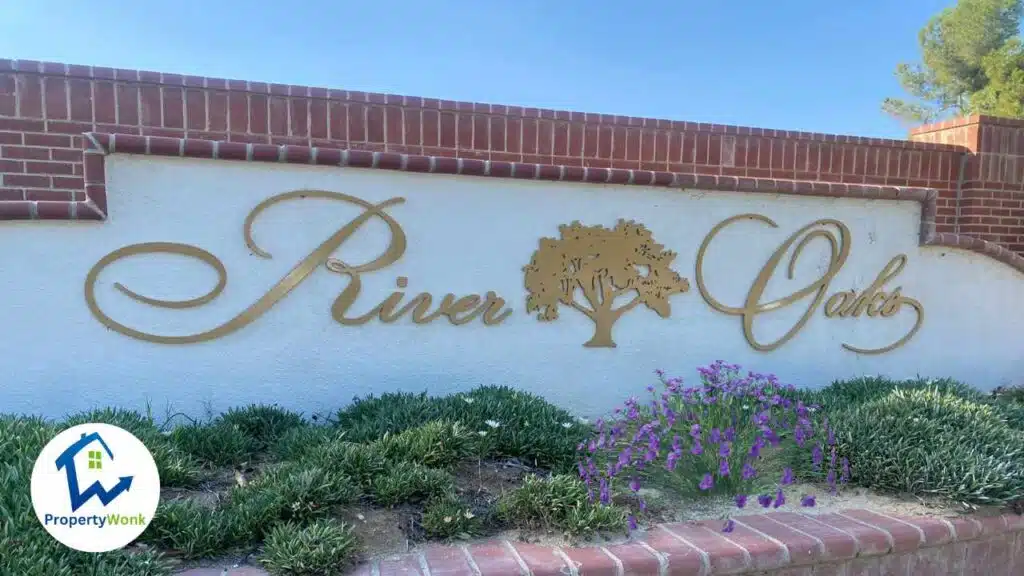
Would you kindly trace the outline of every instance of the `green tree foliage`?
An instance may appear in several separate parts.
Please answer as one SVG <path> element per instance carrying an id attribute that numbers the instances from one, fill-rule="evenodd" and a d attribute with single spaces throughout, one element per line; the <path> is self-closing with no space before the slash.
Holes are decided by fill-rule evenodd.
<path id="1" fill-rule="evenodd" d="M 1020 27 L 1023 0 L 959 0 L 955 6 L 947 8 L 931 19 L 919 34 L 922 58 L 920 63 L 900 63 L 895 74 L 912 100 L 886 98 L 881 106 L 886 113 L 911 122 L 931 122 L 950 115 L 983 114 L 1017 117 L 1024 116 L 1024 49 L 1021 44 Z"/>

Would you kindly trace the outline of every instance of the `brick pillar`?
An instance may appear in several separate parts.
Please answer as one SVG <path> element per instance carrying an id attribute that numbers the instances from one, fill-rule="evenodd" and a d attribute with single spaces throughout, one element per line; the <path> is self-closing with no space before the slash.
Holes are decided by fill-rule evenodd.
<path id="1" fill-rule="evenodd" d="M 911 132 L 910 140 L 961 146 L 968 155 L 962 171 L 958 171 L 958 190 L 956 190 L 954 232 L 993 242 L 1024 256 L 1024 120 L 1018 120 L 976 115 L 919 127 Z"/>

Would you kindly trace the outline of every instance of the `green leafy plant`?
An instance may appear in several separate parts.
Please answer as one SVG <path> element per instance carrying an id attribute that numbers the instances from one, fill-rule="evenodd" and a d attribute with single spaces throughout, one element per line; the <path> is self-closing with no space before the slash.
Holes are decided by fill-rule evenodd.
<path id="1" fill-rule="evenodd" d="M 454 479 L 444 471 L 430 468 L 414 462 L 399 462 L 389 467 L 388 473 L 374 477 L 370 484 L 370 491 L 375 501 L 384 506 L 393 506 L 403 503 L 421 501 L 455 492 Z"/>
<path id="2" fill-rule="evenodd" d="M 290 523 L 275 526 L 266 537 L 260 562 L 270 573 L 277 575 L 302 576 L 342 576 L 358 558 L 360 547 L 358 539 L 351 526 L 329 519 L 321 519 L 306 526 Z"/>
<path id="3" fill-rule="evenodd" d="M 430 537 L 438 539 L 467 539 L 480 533 L 483 519 L 473 512 L 472 508 L 461 501 L 453 495 L 448 494 L 429 501 L 425 507 L 421 522 L 424 531 Z"/>
<path id="4" fill-rule="evenodd" d="M 220 417 L 225 423 L 236 426 L 254 441 L 257 449 L 262 450 L 272 445 L 289 430 L 306 425 L 305 421 L 300 414 L 281 408 L 275 405 L 258 405 L 254 404 L 243 408 L 231 409 Z"/>
<path id="5" fill-rule="evenodd" d="M 233 533 L 229 525 L 230 520 L 222 511 L 209 508 L 191 500 L 173 500 L 161 503 L 154 518 L 142 536 L 143 540 L 175 551 L 185 558 L 195 558 L 214 555 L 222 552 L 233 543 L 230 539 Z"/>
<path id="6" fill-rule="evenodd" d="M 171 442 L 181 451 L 214 466 L 234 466 L 247 461 L 255 450 L 255 441 L 238 427 L 221 420 L 216 420 L 208 425 L 198 424 L 189 424 L 176 427 L 171 433 Z"/>
<path id="7" fill-rule="evenodd" d="M 259 518 L 286 521 L 294 520 L 300 522 L 330 513 L 333 507 L 353 502 L 360 494 L 359 487 L 348 477 L 333 471 L 296 463 L 286 463 L 268 469 L 257 479 L 245 486 L 236 488 L 229 499 L 233 507 L 249 507 L 251 512 L 259 512 Z M 254 504 L 258 504 L 264 511 L 254 510 Z"/>
<path id="8" fill-rule="evenodd" d="M 943 497 L 951 500 L 973 504 L 1005 504 L 1020 498 L 1024 491 L 1024 432 L 1013 428 L 996 408 L 983 401 L 975 401 L 937 389 L 897 389 L 882 397 L 833 413 L 840 453 L 850 458 L 853 481 L 874 489 Z"/>
<path id="9" fill-rule="evenodd" d="M 393 435 L 389 433 L 372 444 L 386 460 L 415 462 L 430 467 L 448 467 L 466 459 L 473 451 L 473 443 L 476 435 L 459 423 L 440 420 L 431 422 Z"/>
<path id="10" fill-rule="evenodd" d="M 595 503 L 588 496 L 587 486 L 578 478 L 570 475 L 557 475 L 544 480 L 536 475 L 527 475 L 521 486 L 504 494 L 497 503 L 497 515 L 506 523 L 519 527 L 538 529 L 558 529 L 572 536 L 579 536 L 625 529 L 627 524 L 626 511 L 616 506 Z"/>
<path id="11" fill-rule="evenodd" d="M 322 446 L 326 444 L 344 439 L 344 434 L 333 427 L 317 425 L 310 425 L 293 428 L 284 433 L 270 448 L 270 454 L 277 459 L 283 461 L 292 461 L 301 459 L 312 453 Z"/>
<path id="12" fill-rule="evenodd" d="M 507 387 L 483 386 L 469 392 L 440 397 L 429 397 L 425 394 L 396 393 L 358 399 L 337 414 L 336 425 L 346 432 L 346 439 L 355 442 L 369 442 L 438 420 L 461 423 L 468 431 L 487 434 L 489 451 L 481 457 L 507 457 L 520 458 L 532 465 L 567 471 L 572 469 L 576 444 L 589 433 L 589 427 L 580 422 L 569 413 L 537 396 Z"/>

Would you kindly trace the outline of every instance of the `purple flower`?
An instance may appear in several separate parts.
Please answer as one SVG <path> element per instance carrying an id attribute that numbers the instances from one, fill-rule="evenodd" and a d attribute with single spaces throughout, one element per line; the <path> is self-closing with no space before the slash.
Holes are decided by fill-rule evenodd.
<path id="1" fill-rule="evenodd" d="M 730 519 L 725 523 L 725 524 L 722 530 L 722 532 L 729 533 L 733 532 L 734 528 L 735 528 L 735 524 L 734 520 Z"/>
<path id="2" fill-rule="evenodd" d="M 757 472 L 755 468 L 749 463 L 745 463 L 742 469 L 742 480 L 751 480 L 757 476 Z"/>
<path id="3" fill-rule="evenodd" d="M 634 492 L 638 492 L 640 488 L 640 483 L 638 478 L 634 476 L 630 479 L 629 485 L 630 489 Z"/>
<path id="4" fill-rule="evenodd" d="M 758 496 L 758 502 L 763 508 L 767 508 L 771 506 L 772 500 L 772 496 L 767 494 L 763 494 Z"/>
<path id="5" fill-rule="evenodd" d="M 784 505 L 786 501 L 783 492 L 780 487 L 777 491 L 774 502 L 772 504 L 773 508 L 778 508 Z"/>
<path id="6" fill-rule="evenodd" d="M 723 442 L 719 448 L 718 455 L 723 458 L 728 458 L 731 453 L 731 448 L 729 442 Z"/>
<path id="7" fill-rule="evenodd" d="M 633 531 L 637 530 L 638 526 L 635 516 L 629 514 L 628 519 L 629 531 Z"/>
<path id="8" fill-rule="evenodd" d="M 610 504 L 610 491 L 608 483 L 606 479 L 601 479 L 600 484 L 600 502 L 603 504 Z"/>
<path id="9" fill-rule="evenodd" d="M 696 439 L 701 435 L 701 428 L 699 424 L 693 424 L 690 431 L 690 436 Z"/>
<path id="10" fill-rule="evenodd" d="M 823 461 L 823 452 L 820 443 L 816 443 L 812 450 L 812 462 L 814 470 L 819 470 Z"/>
<path id="11" fill-rule="evenodd" d="M 792 468 L 785 467 L 783 473 L 781 484 L 784 485 L 791 485 L 794 481 L 794 476 Z"/>
<path id="12" fill-rule="evenodd" d="M 746 504 L 747 500 L 747 495 L 743 494 L 737 494 L 735 497 L 735 501 L 737 508 L 744 508 Z"/>
<path id="13" fill-rule="evenodd" d="M 806 507 L 813 507 L 816 505 L 816 501 L 815 496 L 811 495 L 804 495 L 801 500 L 801 506 Z"/>
<path id="14" fill-rule="evenodd" d="M 700 490 L 710 490 L 713 486 L 713 476 L 709 473 L 705 473 L 699 485 Z"/>
<path id="15" fill-rule="evenodd" d="M 721 434 L 718 428 L 713 428 L 710 432 L 709 441 L 714 444 L 718 444 L 721 440 Z"/>
<path id="16" fill-rule="evenodd" d="M 699 456 L 699 455 L 703 454 L 703 449 L 699 440 L 694 443 L 694 446 L 690 449 L 691 454 Z"/>
<path id="17" fill-rule="evenodd" d="M 727 459 L 723 458 L 720 461 L 718 473 L 720 477 L 724 477 L 729 476 L 730 471 L 729 464 Z"/>
<path id="18" fill-rule="evenodd" d="M 638 498 L 638 502 L 639 510 L 643 512 L 647 510 L 647 505 L 645 499 L 641 498 Z"/>

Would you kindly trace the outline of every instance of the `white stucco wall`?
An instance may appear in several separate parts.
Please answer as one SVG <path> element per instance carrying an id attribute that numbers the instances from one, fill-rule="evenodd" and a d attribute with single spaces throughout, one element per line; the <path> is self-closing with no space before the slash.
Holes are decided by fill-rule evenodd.
<path id="1" fill-rule="evenodd" d="M 6 277 L 0 293 L 0 374 L 0 412 L 26 412 L 55 416 L 100 405 L 151 406 L 157 416 L 179 411 L 199 416 L 249 402 L 277 403 L 309 413 L 337 409 L 356 396 L 400 390 L 444 394 L 484 384 L 506 384 L 537 393 L 582 415 L 595 415 L 651 383 L 656 368 L 695 379 L 695 367 L 721 358 L 802 386 L 818 387 L 835 379 L 865 374 L 951 376 L 985 389 L 1024 378 L 1020 330 L 1024 323 L 1024 275 L 985 257 L 961 251 L 918 247 L 919 205 L 912 202 L 865 201 L 427 175 L 383 171 L 115 155 L 106 159 L 110 218 L 104 223 L 4 223 L 0 228 L 0 268 Z M 219 325 L 258 299 L 305 255 L 361 210 L 341 203 L 309 199 L 277 205 L 255 222 L 255 241 L 274 256 L 270 261 L 250 254 L 242 239 L 242 222 L 258 201 L 299 187 L 338 191 L 376 202 L 400 195 L 407 201 L 386 211 L 403 226 L 409 241 L 404 257 L 389 268 L 363 275 L 363 291 L 354 312 L 366 311 L 394 290 L 396 276 L 409 277 L 408 292 L 482 294 L 492 289 L 507 299 L 514 312 L 502 325 L 396 322 L 343 327 L 330 318 L 330 305 L 348 280 L 321 268 L 254 324 L 216 341 L 179 346 L 142 342 L 108 330 L 89 314 L 82 287 L 89 268 L 107 253 L 131 243 L 165 241 L 192 244 L 214 253 L 228 268 L 225 293 L 206 306 L 188 310 L 157 309 L 130 300 L 112 288 L 117 281 L 146 296 L 178 300 L 200 296 L 215 285 L 215 273 L 201 262 L 161 254 L 116 262 L 101 275 L 97 288 L 98 303 L 115 319 L 148 333 L 191 334 Z M 837 218 L 850 227 L 854 239 L 848 262 L 832 283 L 828 293 L 867 286 L 893 255 L 906 252 L 909 264 L 893 283 L 923 304 L 926 315 L 921 331 L 904 347 L 880 356 L 863 356 L 841 349 L 840 342 L 873 348 L 896 340 L 914 321 L 909 307 L 893 318 L 829 319 L 818 310 L 797 336 L 773 353 L 756 352 L 744 339 L 739 318 L 713 311 L 700 296 L 693 279 L 697 248 L 711 227 L 725 218 L 754 211 L 777 221 L 777 231 L 749 221 L 725 229 L 708 251 L 708 287 L 722 302 L 738 306 L 770 253 L 795 230 L 819 218 Z M 672 317 L 664 319 L 642 306 L 628 313 L 614 327 L 615 349 L 583 348 L 594 329 L 590 320 L 565 307 L 556 323 L 542 323 L 526 311 L 523 271 L 542 237 L 557 237 L 559 225 L 574 221 L 611 226 L 621 217 L 646 224 L 657 241 L 679 253 L 674 268 L 693 284 L 689 292 L 671 297 Z M 374 258 L 389 240 L 385 224 L 373 220 L 344 245 L 337 256 L 354 264 Z M 767 297 L 785 295 L 820 273 L 825 243 L 808 246 L 793 282 L 773 281 Z M 805 303 L 758 319 L 754 330 L 766 340 L 789 329 Z"/>

